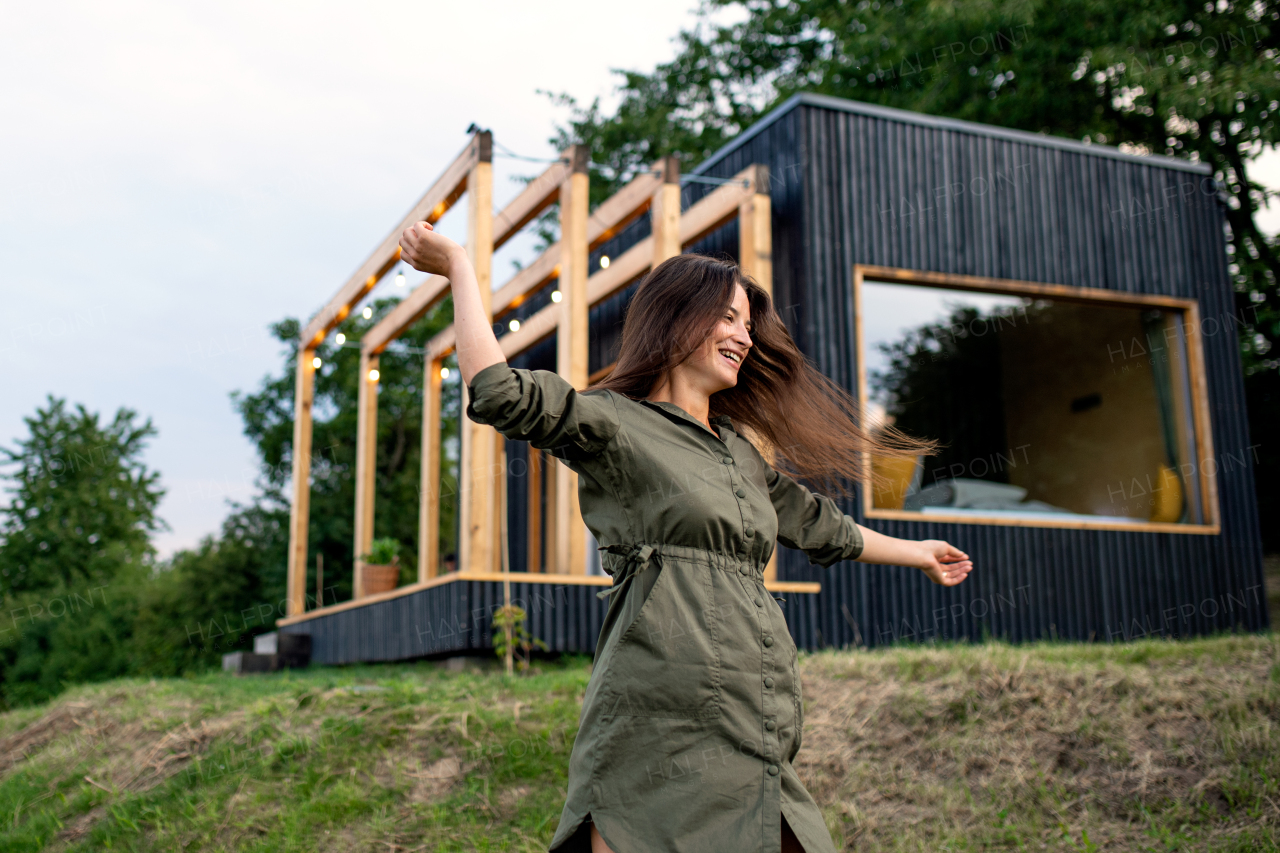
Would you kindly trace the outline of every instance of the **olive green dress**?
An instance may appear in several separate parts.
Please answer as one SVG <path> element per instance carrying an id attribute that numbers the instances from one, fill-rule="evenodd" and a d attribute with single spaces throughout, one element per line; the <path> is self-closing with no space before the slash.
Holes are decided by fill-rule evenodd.
<path id="1" fill-rule="evenodd" d="M 500 362 L 478 372 L 469 389 L 468 417 L 554 454 L 579 475 L 579 501 L 585 523 L 602 546 L 602 565 L 613 578 L 609 599 L 569 767 L 568 796 L 551 850 L 586 851 L 590 821 L 616 853 L 779 851 L 782 815 L 808 853 L 835 851 L 819 810 L 791 767 L 801 741 L 802 713 L 796 649 L 779 605 L 764 587 L 762 573 L 777 541 L 806 552 L 812 562 L 825 566 L 860 555 L 863 543 L 856 524 L 833 503 L 774 470 L 725 416 L 713 418 L 719 437 L 675 404 L 635 401 L 611 391 L 577 392 L 554 372 L 514 369 Z"/>

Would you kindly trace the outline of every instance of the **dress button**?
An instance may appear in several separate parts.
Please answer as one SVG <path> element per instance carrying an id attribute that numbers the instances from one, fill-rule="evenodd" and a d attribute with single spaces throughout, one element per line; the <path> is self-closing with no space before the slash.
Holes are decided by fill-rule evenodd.
<path id="1" fill-rule="evenodd" d="M 763 602 L 762 600 L 757 598 L 754 603 L 757 607 L 761 607 L 763 606 Z"/>
<path id="2" fill-rule="evenodd" d="M 745 491 L 742 489 L 737 489 L 734 494 L 739 498 L 745 498 Z"/>
<path id="3" fill-rule="evenodd" d="M 767 647 L 771 647 L 773 644 L 773 640 L 771 636 L 766 636 L 763 640 L 763 644 Z"/>
<path id="4" fill-rule="evenodd" d="M 748 567 L 744 565 L 740 569 L 740 573 L 744 576 L 748 575 L 749 571 Z"/>
<path id="5" fill-rule="evenodd" d="M 766 688 L 773 688 L 774 684 L 774 679 L 771 677 L 766 677 L 764 681 Z"/>
<path id="6" fill-rule="evenodd" d="M 765 727 L 767 731 L 774 731 L 776 727 L 775 723 L 771 720 L 765 723 Z"/>
<path id="7" fill-rule="evenodd" d="M 768 769 L 769 775 L 773 776 L 777 776 L 780 772 L 780 768 L 776 765 L 770 765 Z"/>
<path id="8" fill-rule="evenodd" d="M 733 460 L 729 457 L 724 457 L 722 460 L 723 464 L 732 464 Z"/>
<path id="9" fill-rule="evenodd" d="M 755 533 L 754 528 L 748 526 L 745 530 L 745 535 L 748 537 L 753 537 Z"/>

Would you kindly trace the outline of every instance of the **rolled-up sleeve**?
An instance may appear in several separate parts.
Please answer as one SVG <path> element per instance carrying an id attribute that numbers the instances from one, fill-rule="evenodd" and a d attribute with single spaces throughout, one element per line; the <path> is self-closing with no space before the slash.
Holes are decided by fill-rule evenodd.
<path id="1" fill-rule="evenodd" d="M 616 404 L 609 392 L 600 391 L 581 393 L 555 372 L 512 368 L 506 362 L 498 362 L 479 371 L 471 381 L 466 415 L 477 423 L 492 425 L 507 438 L 525 441 L 560 458 L 583 458 L 600 454 L 619 431 L 620 419 Z"/>
<path id="2" fill-rule="evenodd" d="M 766 463 L 766 482 L 778 520 L 778 541 L 788 547 L 805 552 L 811 562 L 826 567 L 842 560 L 856 559 L 863 551 L 863 538 L 853 518 L 843 513 L 835 502 L 824 496 L 815 494 L 793 479 L 776 471 Z"/>

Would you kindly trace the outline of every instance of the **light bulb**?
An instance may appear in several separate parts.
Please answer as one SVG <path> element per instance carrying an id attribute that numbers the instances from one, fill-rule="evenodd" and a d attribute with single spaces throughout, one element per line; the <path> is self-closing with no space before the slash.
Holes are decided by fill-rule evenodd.
<path id="1" fill-rule="evenodd" d="M 313 368 L 318 370 L 322 365 L 322 360 L 319 356 L 313 357 L 312 364 Z"/>
<path id="2" fill-rule="evenodd" d="M 561 292 L 557 289 L 551 293 L 551 298 L 552 302 L 557 303 L 561 302 L 562 298 Z"/>
<path id="3" fill-rule="evenodd" d="M 402 271 L 397 274 L 395 278 L 395 285 L 398 287 L 404 287 L 406 282 L 406 277 Z"/>
<path id="4" fill-rule="evenodd" d="M 510 331 L 515 332 L 519 330 L 521 324 L 518 319 L 513 319 L 508 323 Z"/>
<path id="5" fill-rule="evenodd" d="M 440 370 L 440 375 L 442 379 L 448 379 L 451 370 L 447 367 L 442 367 Z"/>
<path id="6" fill-rule="evenodd" d="M 369 370 L 368 375 L 368 379 L 373 382 L 377 382 L 379 380 L 380 374 L 378 369 L 374 368 Z"/>
<path id="7" fill-rule="evenodd" d="M 610 259 L 607 255 L 603 255 L 600 259 L 600 269 L 607 269 L 610 264 Z"/>
<path id="8" fill-rule="evenodd" d="M 337 345 L 341 346 L 346 342 L 346 337 L 344 333 L 338 333 L 336 337 L 336 341 Z"/>
<path id="9" fill-rule="evenodd" d="M 363 310 L 362 314 L 363 318 L 367 320 L 372 318 L 373 312 L 372 307 L 366 306 Z"/>

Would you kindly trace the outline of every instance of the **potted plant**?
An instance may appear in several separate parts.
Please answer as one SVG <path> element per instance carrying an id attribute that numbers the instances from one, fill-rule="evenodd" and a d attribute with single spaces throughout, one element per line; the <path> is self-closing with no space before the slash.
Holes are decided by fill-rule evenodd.
<path id="1" fill-rule="evenodd" d="M 376 538 L 371 543 L 370 552 L 364 556 L 362 594 L 366 596 L 392 590 L 398 586 L 400 573 L 399 556 L 400 543 L 394 537 Z"/>

